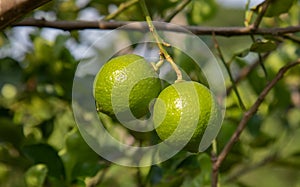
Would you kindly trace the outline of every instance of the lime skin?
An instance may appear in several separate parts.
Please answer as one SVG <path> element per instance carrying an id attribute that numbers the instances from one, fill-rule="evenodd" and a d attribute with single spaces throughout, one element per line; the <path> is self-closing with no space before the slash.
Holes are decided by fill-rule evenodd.
<path id="1" fill-rule="evenodd" d="M 106 63 L 105 63 L 96 75 L 94 83 L 94 92 L 93 92 L 97 105 L 99 111 L 112 117 L 122 113 L 127 115 L 132 114 L 136 118 L 140 118 L 149 113 L 149 104 L 153 99 L 157 97 L 161 90 L 161 82 L 157 74 L 154 70 L 150 63 L 149 63 L 141 56 L 133 54 L 128 54 L 115 57 L 111 59 Z"/>

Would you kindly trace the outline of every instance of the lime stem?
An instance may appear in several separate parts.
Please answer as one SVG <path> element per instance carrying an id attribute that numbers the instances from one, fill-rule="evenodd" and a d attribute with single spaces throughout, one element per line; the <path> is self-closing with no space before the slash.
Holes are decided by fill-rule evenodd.
<path id="1" fill-rule="evenodd" d="M 157 69 L 158 69 L 163 65 L 164 61 L 164 59 L 161 59 L 155 64 Z"/>
<path id="2" fill-rule="evenodd" d="M 151 18 L 144 0 L 140 0 L 140 4 L 143 12 L 145 15 L 146 21 L 148 25 L 149 29 L 153 36 L 160 51 L 161 55 L 162 56 L 170 63 L 174 71 L 176 72 L 177 78 L 176 82 L 182 81 L 182 74 L 180 70 L 172 58 L 164 47 L 165 46 L 169 47 L 171 45 L 167 43 L 166 43 L 161 39 L 156 30 L 154 26 Z M 156 65 L 157 69 L 158 68 L 163 64 L 163 61 L 161 59 Z"/>

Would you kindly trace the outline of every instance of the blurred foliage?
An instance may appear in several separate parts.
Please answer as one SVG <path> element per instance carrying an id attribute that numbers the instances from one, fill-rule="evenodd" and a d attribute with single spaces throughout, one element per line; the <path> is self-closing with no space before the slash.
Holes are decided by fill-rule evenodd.
<path id="1" fill-rule="evenodd" d="M 187 10 L 187 15 L 188 23 L 191 25 L 198 25 L 207 20 L 211 18 L 216 14 L 217 10 L 217 5 L 215 1 L 213 0 L 193 0 L 190 6 L 190 10 L 188 12 Z"/>
<path id="2" fill-rule="evenodd" d="M 88 61 L 90 58 L 80 59 L 83 52 L 77 49 L 88 48 L 103 31 L 86 31 L 58 32 L 46 28 L 26 30 L 11 27 L 0 33 L 0 187 L 85 186 L 122 186 L 187 187 L 210 186 L 211 166 L 210 149 L 201 154 L 191 154 L 183 151 L 163 163 L 145 168 L 132 168 L 115 165 L 103 159 L 88 146 L 77 129 L 71 108 L 73 79 L 79 60 Z M 300 186 L 300 111 L 300 67 L 288 72 L 284 79 L 277 84 L 267 97 L 256 114 L 248 123 L 247 127 L 221 166 L 220 171 L 221 186 Z M 227 38 L 216 37 L 224 53 L 225 59 L 233 59 L 229 67 L 236 78 L 242 70 L 252 65 L 254 60 L 261 54 L 270 53 L 263 62 L 267 73 L 267 78 L 261 66 L 257 66 L 246 78 L 237 85 L 243 100 L 248 108 L 254 103 L 260 93 L 280 68 L 287 63 L 300 57 L 299 43 L 274 36 L 258 37 L 243 36 Z M 243 26 L 246 12 L 253 11 L 259 14 L 262 4 L 248 10 L 223 7 L 213 0 L 192 0 L 175 18 L 175 23 L 206 26 Z M 86 12 L 91 12 L 95 20 L 114 12 L 125 1 L 121 0 L 69 0 L 59 1 L 55 0 L 27 15 L 39 18 L 59 20 L 91 19 Z M 271 2 L 261 26 L 270 28 L 275 27 L 295 25 L 299 23 L 299 0 L 275 0 Z M 225 118 L 217 140 L 217 153 L 222 150 L 235 130 L 243 114 L 234 93 L 230 92 L 227 97 Z M 206 84 L 207 80 L 194 61 L 184 53 L 176 49 L 170 49 L 170 54 L 191 79 Z M 182 1 L 176 0 L 145 0 L 154 20 L 161 20 L 174 11 Z M 134 138 L 146 145 L 150 145 L 158 141 L 155 133 L 149 134 L 135 133 L 119 127 L 118 123 L 110 119 L 105 119 L 108 127 L 116 137 L 126 135 L 125 137 Z M 144 17 L 137 3 L 118 14 L 115 20 L 143 21 Z M 93 50 L 100 56 L 110 49 L 117 47 L 118 41 L 110 42 L 104 44 L 92 46 Z M 201 37 L 214 52 L 213 43 L 210 36 Z M 227 76 L 226 78 L 227 87 L 231 85 Z M 127 51 L 136 50 L 136 45 Z M 253 14 L 252 22 L 258 14 Z M 25 32 L 26 38 L 22 38 Z"/>
<path id="3" fill-rule="evenodd" d="M 281 14 L 289 12 L 289 11 L 294 3 L 297 1 L 295 0 L 287 0 L 283 2 L 284 1 L 277 0 L 273 0 L 268 2 L 266 1 L 265 1 L 253 8 L 254 11 L 259 13 L 261 10 L 263 5 L 267 3 L 268 3 L 268 8 L 264 15 L 266 17 L 272 17 L 281 15 Z"/>

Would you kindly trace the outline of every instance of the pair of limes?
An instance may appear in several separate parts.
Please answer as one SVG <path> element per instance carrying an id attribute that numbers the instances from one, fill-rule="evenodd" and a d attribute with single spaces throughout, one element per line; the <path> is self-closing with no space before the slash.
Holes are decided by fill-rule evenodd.
<path id="1" fill-rule="evenodd" d="M 209 89 L 200 83 L 192 81 L 181 81 L 173 84 L 162 90 L 161 81 L 151 65 L 143 57 L 133 54 L 128 54 L 113 58 L 104 64 L 96 76 L 94 83 L 94 95 L 99 111 L 113 117 L 131 116 L 139 119 L 149 113 L 149 105 L 151 101 L 157 98 L 154 104 L 153 115 L 153 120 L 157 134 L 163 140 L 169 142 L 174 145 L 179 144 L 186 144 L 185 149 L 191 152 L 198 152 L 199 144 L 207 127 L 214 122 L 214 118 L 219 115 L 218 107 L 213 95 Z"/>

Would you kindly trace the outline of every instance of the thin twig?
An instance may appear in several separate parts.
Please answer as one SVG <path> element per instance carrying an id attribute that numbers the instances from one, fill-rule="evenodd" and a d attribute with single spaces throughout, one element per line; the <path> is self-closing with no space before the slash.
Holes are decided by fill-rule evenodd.
<path id="1" fill-rule="evenodd" d="M 262 69 L 264 73 L 265 78 L 268 79 L 268 73 L 266 68 L 263 62 L 262 54 L 261 53 L 257 53 L 258 57 L 258 61 L 260 66 Z"/>
<path id="2" fill-rule="evenodd" d="M 298 44 L 300 44 L 300 38 L 294 35 L 290 34 L 286 34 L 286 35 L 281 36 L 286 39 L 290 40 Z"/>
<path id="3" fill-rule="evenodd" d="M 181 1 L 179 5 L 173 9 L 173 13 L 172 11 L 169 15 L 168 14 L 164 20 L 165 22 L 169 22 L 180 12 L 192 1 L 190 0 L 185 0 Z"/>
<path id="4" fill-rule="evenodd" d="M 169 46 L 169 44 L 165 43 L 160 37 L 156 30 L 155 26 L 154 26 L 147 8 L 144 0 L 139 0 L 141 5 L 141 7 L 145 15 L 146 19 L 149 29 L 153 36 L 160 51 L 160 55 L 164 55 L 162 56 L 169 62 L 173 69 L 176 73 L 177 77 L 177 80 L 174 82 L 178 82 L 182 80 L 182 74 L 180 70 L 172 58 L 168 53 L 164 46 Z"/>
<path id="5" fill-rule="evenodd" d="M 261 6 L 261 10 L 258 15 L 256 19 L 252 25 L 249 26 L 254 30 L 258 29 L 259 26 L 261 22 L 263 17 L 269 6 L 270 2 L 270 0 L 266 0 L 266 2 L 265 0 Z"/>
<path id="6" fill-rule="evenodd" d="M 213 39 L 215 48 L 218 52 L 218 54 L 228 74 L 234 91 L 236 95 L 240 106 L 241 106 L 242 110 L 246 110 L 245 106 L 241 98 L 236 85 L 232 74 L 230 68 L 229 64 L 226 61 L 224 57 L 220 47 L 216 39 L 216 37 L 214 33 L 213 33 L 212 37 Z"/>
<path id="7" fill-rule="evenodd" d="M 259 28 L 253 31 L 248 27 L 217 27 L 195 26 L 180 26 L 183 28 L 173 25 L 168 25 L 164 23 L 155 22 L 153 24 L 157 30 L 171 31 L 180 33 L 184 32 L 188 34 L 186 31 L 187 30 L 192 33 L 198 35 L 212 35 L 213 33 L 217 36 L 223 36 L 227 37 L 234 36 L 243 36 L 251 34 L 255 35 L 270 36 L 279 36 L 291 33 L 295 33 L 300 32 L 300 26 L 279 27 L 273 28 Z M 13 25 L 11 25 L 15 27 L 20 26 L 31 26 L 45 28 L 52 28 L 59 29 L 67 31 L 78 30 L 91 29 L 112 30 L 117 28 L 121 29 L 131 30 L 144 32 L 147 30 L 147 26 L 141 22 L 117 21 L 84 21 L 80 20 L 74 21 L 51 21 L 36 19 L 28 18 Z M 120 28 L 120 27 L 127 25 L 126 27 Z"/>
<path id="8" fill-rule="evenodd" d="M 214 162 L 218 161 L 217 160 L 217 153 L 218 155 L 217 150 L 217 142 L 215 138 L 212 143 L 211 159 L 211 160 L 214 165 Z M 211 185 L 212 187 L 216 186 L 218 187 L 219 185 L 219 180 L 212 180 L 212 184 Z M 218 173 L 215 173 L 213 172 L 211 173 L 217 176 L 212 176 L 212 178 L 219 178 L 219 177 Z"/>
<path id="9" fill-rule="evenodd" d="M 130 7 L 138 2 L 140 0 L 131 0 L 120 4 L 117 10 L 114 12 L 104 17 L 103 20 L 111 20 L 118 16 L 121 13 Z"/>
<path id="10" fill-rule="evenodd" d="M 218 176 L 217 175 L 220 166 L 230 151 L 233 146 L 240 136 L 240 135 L 246 126 L 248 122 L 257 111 L 260 106 L 271 89 L 276 85 L 279 80 L 281 80 L 284 75 L 289 69 L 294 67 L 295 66 L 300 64 L 300 59 L 296 60 L 298 61 L 289 64 L 281 68 L 276 75 L 266 86 L 263 90 L 258 97 L 256 101 L 249 110 L 245 112 L 240 122 L 237 127 L 237 128 L 219 155 L 217 159 L 213 164 L 213 173 L 212 177 Z M 216 181 L 219 179 L 217 178 L 213 178 L 211 179 Z"/>
<path id="11" fill-rule="evenodd" d="M 258 60 L 259 64 L 261 67 L 263 71 L 266 78 L 268 77 L 267 71 L 263 63 L 263 59 L 261 55 L 262 54 L 258 52 L 257 54 L 258 56 Z M 250 35 L 253 42 L 254 44 L 256 42 L 255 37 L 255 36 L 251 34 L 252 35 Z"/>

